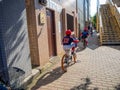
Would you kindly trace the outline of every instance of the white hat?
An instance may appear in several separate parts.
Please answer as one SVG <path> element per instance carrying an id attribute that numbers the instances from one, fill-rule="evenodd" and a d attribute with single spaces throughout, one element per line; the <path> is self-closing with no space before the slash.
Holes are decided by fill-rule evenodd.
<path id="1" fill-rule="evenodd" d="M 71 35 L 72 33 L 72 35 L 76 33 L 72 32 Z"/>

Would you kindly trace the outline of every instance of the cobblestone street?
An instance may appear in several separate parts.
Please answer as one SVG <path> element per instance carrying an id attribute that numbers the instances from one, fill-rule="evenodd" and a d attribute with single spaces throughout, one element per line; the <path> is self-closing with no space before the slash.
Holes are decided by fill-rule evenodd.
<path id="1" fill-rule="evenodd" d="M 120 46 L 99 46 L 98 44 L 97 35 L 94 31 L 94 33 L 92 37 L 90 35 L 89 38 L 88 46 L 86 49 L 82 49 L 82 44 L 79 44 L 79 49 L 77 53 L 77 63 L 72 65 L 73 66 L 68 67 L 68 71 L 65 73 L 62 72 L 60 66 L 60 62 L 53 67 L 44 75 L 40 78 L 37 78 L 36 81 L 35 86 L 32 87 L 31 90 L 120 90 L 119 85 L 120 87 Z"/>

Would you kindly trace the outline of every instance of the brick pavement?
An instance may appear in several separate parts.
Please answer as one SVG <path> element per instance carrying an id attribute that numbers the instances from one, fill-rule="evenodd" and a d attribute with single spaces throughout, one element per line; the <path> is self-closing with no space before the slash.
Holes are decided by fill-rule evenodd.
<path id="1" fill-rule="evenodd" d="M 69 67 L 68 66 L 68 71 L 65 73 L 62 72 L 60 67 L 60 63 L 59 63 L 52 68 L 44 75 L 40 78 L 37 78 L 36 81 L 37 81 L 35 85 L 35 86 L 32 87 L 31 90 L 120 90 L 119 85 L 120 87 L 120 46 L 100 46 L 99 47 L 97 37 L 95 32 L 93 36 L 94 37 L 89 37 L 89 43 L 87 48 L 83 50 L 82 48 L 82 44 L 81 43 L 79 44 L 80 50 L 77 50 L 80 52 L 77 52 L 77 63 Z"/>

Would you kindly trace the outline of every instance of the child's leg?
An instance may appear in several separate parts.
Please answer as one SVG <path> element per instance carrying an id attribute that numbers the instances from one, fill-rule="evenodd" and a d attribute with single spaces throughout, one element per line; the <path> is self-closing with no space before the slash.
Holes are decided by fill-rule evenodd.
<path id="1" fill-rule="evenodd" d="M 86 45 L 88 45 L 88 38 L 86 38 L 85 41 L 86 41 Z"/>
<path id="2" fill-rule="evenodd" d="M 76 51 L 75 50 L 75 47 L 72 47 L 72 52 Z"/>

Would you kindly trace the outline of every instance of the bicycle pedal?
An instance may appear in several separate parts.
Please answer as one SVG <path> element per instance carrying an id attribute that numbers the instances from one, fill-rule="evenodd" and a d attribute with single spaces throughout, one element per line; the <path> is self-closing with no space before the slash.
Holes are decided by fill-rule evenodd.
<path id="1" fill-rule="evenodd" d="M 64 63 L 67 63 L 67 60 L 65 60 Z"/>
<path id="2" fill-rule="evenodd" d="M 63 62 L 66 64 L 70 63 L 69 62 L 69 59 L 67 59 Z"/>

